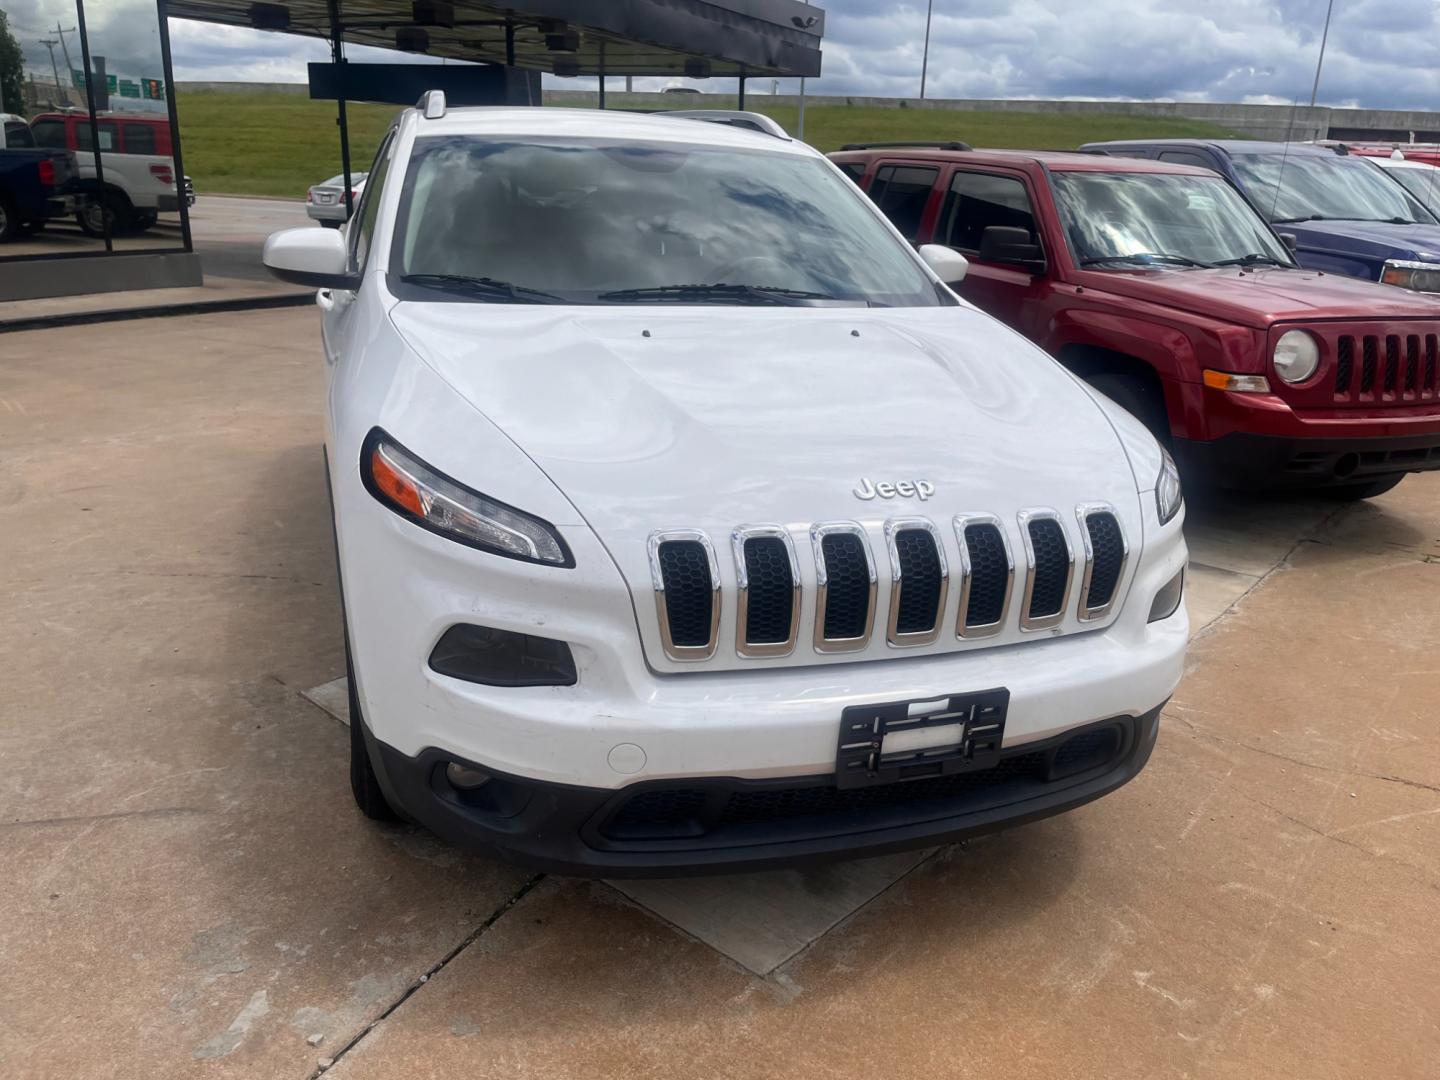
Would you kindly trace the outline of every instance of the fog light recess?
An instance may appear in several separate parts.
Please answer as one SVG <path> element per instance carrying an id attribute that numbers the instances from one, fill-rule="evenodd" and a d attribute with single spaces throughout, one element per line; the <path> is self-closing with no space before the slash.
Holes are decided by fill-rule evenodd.
<path id="1" fill-rule="evenodd" d="M 565 642 L 521 633 L 468 624 L 457 624 L 449 628 L 436 644 L 429 658 L 429 667 L 438 673 L 470 682 L 499 687 L 567 686 L 577 683 L 577 673 L 571 649 Z"/>

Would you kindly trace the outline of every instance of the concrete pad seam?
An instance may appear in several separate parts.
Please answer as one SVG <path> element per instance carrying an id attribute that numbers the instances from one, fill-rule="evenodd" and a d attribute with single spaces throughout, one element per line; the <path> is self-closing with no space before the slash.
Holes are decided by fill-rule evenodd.
<path id="1" fill-rule="evenodd" d="M 788 975 L 781 970 L 802 959 L 819 943 L 832 935 L 841 933 L 867 909 L 894 890 L 920 869 L 941 857 L 943 853 L 965 850 L 967 841 L 961 840 L 950 845 L 936 849 L 869 899 L 854 909 L 837 923 L 776 965 L 767 978 L 785 985 L 788 990 L 791 985 Z"/>
<path id="2" fill-rule="evenodd" d="M 462 953 L 543 881 L 546 875 L 541 872 L 529 878 L 489 916 L 460 942 L 414 981 L 373 1020 L 368 1023 L 328 1060 L 328 1064 L 318 1065 L 308 1074 L 307 1080 L 314 1080 L 340 1063 L 343 1058 L 432 978 Z"/>
<path id="3" fill-rule="evenodd" d="M 1215 742 L 1275 758 L 1303 768 L 1383 782 L 1389 782 L 1434 792 L 1440 792 L 1440 787 L 1403 777 L 1352 770 L 1306 761 L 1272 750 L 1238 741 L 1202 728 L 1178 713 L 1173 713 L 1167 709 L 1166 715 L 1178 721 L 1196 736 Z"/>
<path id="4" fill-rule="evenodd" d="M 1309 533 L 1298 538 L 1284 555 L 1206 626 L 1194 635 L 1191 642 L 1192 646 L 1215 631 L 1226 618 L 1234 612 L 1238 605 L 1269 580 L 1271 576 L 1290 567 L 1294 556 L 1306 543 L 1323 543 L 1319 536 L 1338 521 L 1352 507 L 1342 506 L 1324 516 Z"/>

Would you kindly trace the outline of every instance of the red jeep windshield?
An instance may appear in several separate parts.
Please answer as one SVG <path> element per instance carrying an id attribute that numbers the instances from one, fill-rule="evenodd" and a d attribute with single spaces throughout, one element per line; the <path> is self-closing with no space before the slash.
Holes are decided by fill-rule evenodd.
<path id="1" fill-rule="evenodd" d="M 1077 263 L 1097 269 L 1134 269 L 1138 263 L 1177 269 L 1253 258 L 1289 266 L 1294 264 L 1286 250 L 1244 200 L 1219 177 L 1149 173 L 1056 172 L 1053 185 L 1059 213 Z"/>

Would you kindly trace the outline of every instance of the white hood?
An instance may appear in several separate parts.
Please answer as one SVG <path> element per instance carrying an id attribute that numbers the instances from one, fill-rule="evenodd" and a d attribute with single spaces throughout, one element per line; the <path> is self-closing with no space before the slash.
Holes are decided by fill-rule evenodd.
<path id="1" fill-rule="evenodd" d="M 990 319 L 966 307 L 919 309 L 517 307 L 401 303 L 391 315 L 406 340 L 450 385 L 496 424 L 549 475 L 606 542 L 663 528 L 729 529 L 741 523 L 799 523 L 923 512 L 941 521 L 961 511 L 985 510 L 1006 515 L 1020 508 L 1051 505 L 1067 512 L 1077 501 L 1135 501 L 1135 485 L 1120 441 L 1099 407 L 1045 354 Z M 930 499 L 859 500 L 852 492 L 861 481 L 928 480 L 936 491 Z"/>

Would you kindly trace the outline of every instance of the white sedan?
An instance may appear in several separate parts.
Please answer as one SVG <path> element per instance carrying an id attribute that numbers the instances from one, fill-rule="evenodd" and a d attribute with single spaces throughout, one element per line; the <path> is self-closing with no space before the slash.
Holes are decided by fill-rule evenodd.
<path id="1" fill-rule="evenodd" d="M 344 197 L 344 178 L 343 173 L 311 187 L 307 190 L 306 207 L 308 216 L 329 228 L 340 228 L 347 219 L 347 210 Z M 354 171 L 351 175 L 352 205 L 358 207 L 368 173 Z"/>

